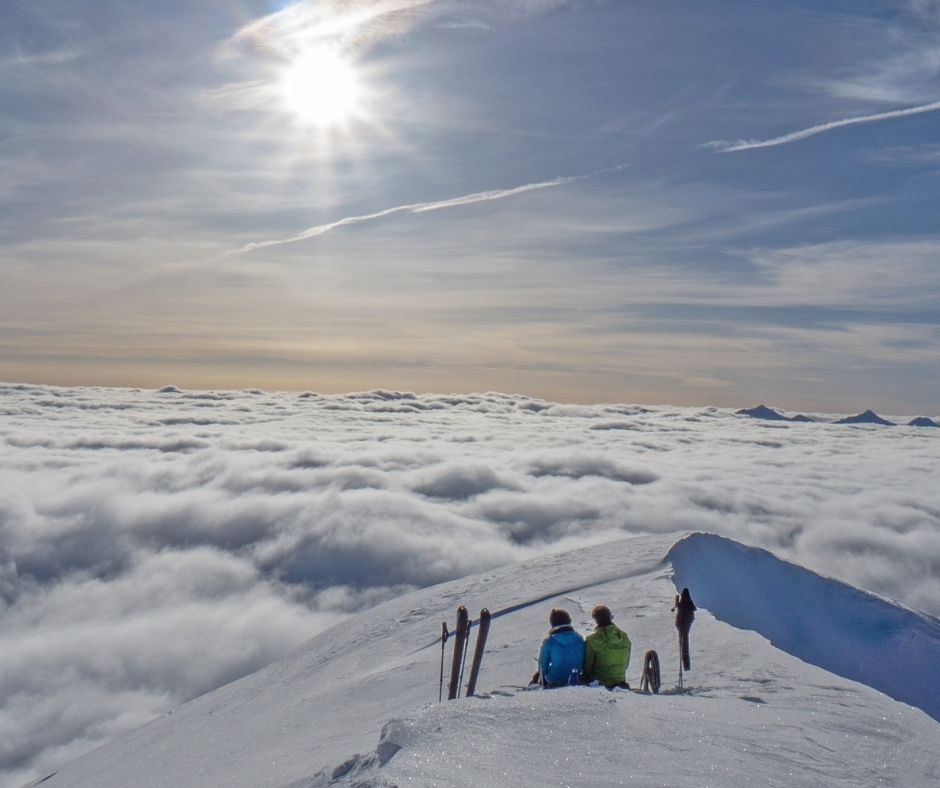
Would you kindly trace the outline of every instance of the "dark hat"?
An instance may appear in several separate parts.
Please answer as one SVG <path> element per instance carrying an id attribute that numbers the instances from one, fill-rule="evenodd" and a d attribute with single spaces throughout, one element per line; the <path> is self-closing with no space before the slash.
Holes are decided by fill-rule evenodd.
<path id="1" fill-rule="evenodd" d="M 554 627 L 571 624 L 571 618 L 567 611 L 560 609 L 554 609 L 550 612 L 549 621 L 551 626 Z"/>
<path id="2" fill-rule="evenodd" d="M 613 617 L 612 613 L 608 607 L 604 605 L 596 605 L 592 611 L 592 616 L 598 626 L 606 626 L 612 623 Z"/>

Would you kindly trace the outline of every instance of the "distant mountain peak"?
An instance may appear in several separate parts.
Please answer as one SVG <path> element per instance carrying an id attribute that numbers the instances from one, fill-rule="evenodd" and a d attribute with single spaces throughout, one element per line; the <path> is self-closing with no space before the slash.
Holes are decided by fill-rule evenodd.
<path id="1" fill-rule="evenodd" d="M 854 416 L 850 416 L 839 420 L 834 423 L 838 424 L 875 424 L 889 426 L 894 426 L 895 423 L 882 418 L 873 411 L 869 409 L 861 413 Z"/>
<path id="2" fill-rule="evenodd" d="M 940 424 L 930 418 L 921 416 L 922 417 L 917 417 L 908 422 L 908 426 L 923 427 L 940 427 Z"/>
<path id="3" fill-rule="evenodd" d="M 753 418 L 771 420 L 778 420 L 789 421 L 790 419 L 775 410 L 764 405 L 759 405 L 749 409 L 742 409 L 737 411 L 737 415 L 745 415 Z"/>

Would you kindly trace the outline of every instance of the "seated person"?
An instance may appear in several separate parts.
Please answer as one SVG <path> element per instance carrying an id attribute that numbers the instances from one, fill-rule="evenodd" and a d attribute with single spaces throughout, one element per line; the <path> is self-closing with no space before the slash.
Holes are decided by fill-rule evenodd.
<path id="1" fill-rule="evenodd" d="M 570 615 L 563 609 L 552 609 L 549 618 L 551 627 L 549 636 L 542 643 L 539 656 L 539 672 L 542 685 L 547 688 L 552 688 L 580 683 L 581 669 L 584 657 L 584 639 L 572 628 Z"/>
<path id="2" fill-rule="evenodd" d="M 630 689 L 625 679 L 626 670 L 629 664 L 631 649 L 631 642 L 626 633 L 613 624 L 613 617 L 609 608 L 603 605 L 597 605 L 591 613 L 596 625 L 595 631 L 586 638 L 584 646 L 583 679 L 587 684 L 595 680 L 609 689 L 617 687 Z"/>

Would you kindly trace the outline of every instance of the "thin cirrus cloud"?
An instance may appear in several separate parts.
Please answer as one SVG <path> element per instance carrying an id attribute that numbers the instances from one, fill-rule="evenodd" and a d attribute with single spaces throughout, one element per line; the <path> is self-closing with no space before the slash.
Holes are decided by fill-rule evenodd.
<path id="1" fill-rule="evenodd" d="M 371 4 L 357 2 L 349 3 L 329 2 L 317 4 L 306 2 L 295 3 L 251 22 L 240 29 L 228 40 L 222 50 L 223 55 L 230 55 L 245 45 L 255 50 L 284 54 L 306 43 L 317 41 L 327 41 L 347 47 L 359 47 L 406 30 L 414 24 L 414 13 L 423 7 L 435 4 L 438 0 L 382 0 Z"/>
<path id="2" fill-rule="evenodd" d="M 417 214 L 449 209 L 479 203 L 506 199 L 530 192 L 557 187 L 580 181 L 588 180 L 603 174 L 615 172 L 622 169 L 627 165 L 617 165 L 585 174 L 559 177 L 549 180 L 531 183 L 505 189 L 482 191 L 437 201 L 414 203 L 396 206 L 373 213 L 346 217 L 335 221 L 310 227 L 296 234 L 283 238 L 249 243 L 236 250 L 232 250 L 229 254 L 243 254 L 270 247 L 299 242 L 323 235 L 337 229 L 376 220 L 403 213 Z"/>
<path id="3" fill-rule="evenodd" d="M 252 391 L 112 390 L 0 385 L 0 411 L 8 418 L 0 430 L 0 730 L 0 784 L 20 784 L 192 697 L 261 667 L 344 617 L 407 591 L 544 554 L 632 535 L 703 530 L 774 550 L 781 556 L 938 615 L 939 517 L 933 505 L 938 445 L 934 430 L 761 422 L 711 408 L 649 408 L 627 405 L 568 406 L 522 396 L 479 394 L 437 396 L 385 391 L 333 396 Z"/>
<path id="4" fill-rule="evenodd" d="M 260 18 L 244 26 L 228 39 L 222 52 L 229 54 L 246 44 L 253 48 L 282 53 L 303 42 L 324 41 L 350 48 L 363 48 L 394 35 L 403 33 L 433 18 L 444 16 L 455 8 L 439 0 L 390 0 L 341 2 L 333 0 L 324 3 L 298 2 Z M 546 13 L 571 2 L 571 0 L 500 0 L 496 2 L 467 3 L 457 9 L 462 13 L 475 12 L 488 16 L 528 17 Z M 450 22 L 444 21 L 441 26 L 452 29 L 492 29 L 486 22 L 476 19 L 459 18 Z"/>
<path id="5" fill-rule="evenodd" d="M 83 51 L 71 49 L 62 49 L 33 53 L 12 55 L 0 58 L 0 70 L 9 67 L 56 66 L 70 63 L 86 55 Z"/>
<path id="6" fill-rule="evenodd" d="M 886 121 L 940 110 L 940 101 L 892 111 L 842 119 L 814 126 L 765 140 L 745 140 L 731 141 L 717 140 L 704 143 L 702 147 L 710 148 L 720 153 L 730 153 L 784 145 L 799 141 L 843 127 Z"/>

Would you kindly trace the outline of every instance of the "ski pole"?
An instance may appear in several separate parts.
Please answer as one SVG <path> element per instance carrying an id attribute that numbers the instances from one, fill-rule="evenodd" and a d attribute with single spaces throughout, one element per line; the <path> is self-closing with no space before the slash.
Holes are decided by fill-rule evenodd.
<path id="1" fill-rule="evenodd" d="M 446 622 L 442 622 L 442 634 L 441 641 L 442 645 L 441 652 L 440 674 L 439 691 L 439 702 L 443 701 L 442 700 L 445 653 L 446 642 L 449 635 Z"/>

